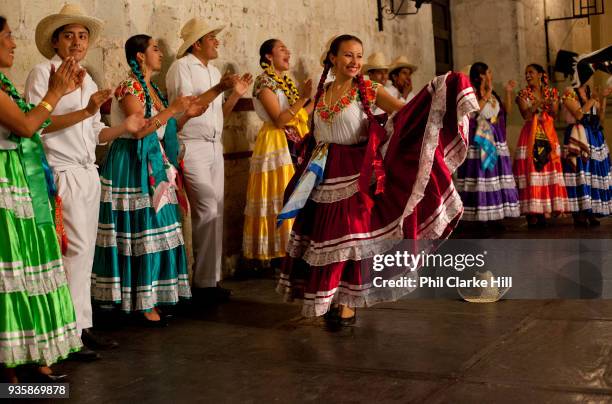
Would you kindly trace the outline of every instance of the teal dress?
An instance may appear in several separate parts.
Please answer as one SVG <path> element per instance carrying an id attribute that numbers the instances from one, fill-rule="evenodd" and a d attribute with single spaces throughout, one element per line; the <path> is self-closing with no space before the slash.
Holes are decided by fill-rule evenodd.
<path id="1" fill-rule="evenodd" d="M 9 135 L 6 128 L 0 127 L 0 233 L 2 242 L 0 246 L 0 364 L 9 368 L 28 363 L 50 365 L 82 347 L 76 326 L 76 319 L 64 269 L 54 221 L 54 213 L 50 200 L 50 190 L 54 187 L 48 171 L 43 168 L 45 160 L 39 134 L 29 139 Z M 12 97 L 24 112 L 33 107 L 24 101 L 4 75 L 0 73 L 3 90 Z"/>
<path id="2" fill-rule="evenodd" d="M 119 138 L 113 142 L 101 171 L 102 188 L 98 228 L 92 278 L 92 293 L 94 300 L 102 304 L 117 304 L 124 312 L 149 311 L 158 305 L 174 305 L 181 299 L 191 297 L 187 267 L 187 261 L 174 180 L 175 168 L 166 154 L 156 133 L 152 133 L 143 139 Z M 133 95 L 145 105 L 143 88 L 135 78 L 128 78 L 115 90 L 114 108 L 119 109 L 118 103 L 127 95 Z M 172 150 L 174 162 L 178 151 L 176 144 L 176 122 L 172 118 L 168 123 L 162 140 L 168 151 Z"/>

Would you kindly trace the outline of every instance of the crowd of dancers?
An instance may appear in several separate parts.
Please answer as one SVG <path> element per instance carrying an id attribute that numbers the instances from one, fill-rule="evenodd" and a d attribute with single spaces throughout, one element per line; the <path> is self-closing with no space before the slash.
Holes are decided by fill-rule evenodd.
<path id="1" fill-rule="evenodd" d="M 218 57 L 220 26 L 210 26 L 204 18 L 189 19 L 180 32 L 182 44 L 166 76 L 167 95 L 151 79 L 161 69 L 163 56 L 155 38 L 142 34 L 131 36 L 124 45 L 128 75 L 113 89 L 100 90 L 80 64 L 104 30 L 102 22 L 71 3 L 37 23 L 36 46 L 46 60 L 30 70 L 23 95 L 0 72 L 0 232 L 4 241 L 0 247 L 0 359 L 5 380 L 61 380 L 48 366 L 62 359 L 98 360 L 97 350 L 116 347 L 117 343 L 93 331 L 92 306 L 116 307 L 150 328 L 167 326 L 165 308 L 184 300 L 226 301 L 231 292 L 221 287 L 224 172 L 222 142 L 223 123 L 238 101 L 253 86 L 254 109 L 263 122 L 251 158 L 245 210 L 243 249 L 245 258 L 277 263 L 281 271 L 277 289 L 287 300 L 300 299 L 304 316 L 324 316 L 327 324 L 342 327 L 355 323 L 357 308 L 395 299 L 405 291 L 372 287 L 371 258 L 390 249 L 399 240 L 448 238 L 460 219 L 495 223 L 504 218 L 527 215 L 529 226 L 542 225 L 545 217 L 572 211 L 577 225 L 597 224 L 597 217 L 610 214 L 612 189 L 608 151 L 600 124 L 610 88 L 597 93 L 586 84 L 564 91 L 561 100 L 540 65 L 529 65 L 526 70 L 527 87 L 513 100 L 516 82 L 507 82 L 503 101 L 493 89 L 491 72 L 485 63 L 473 63 L 467 75 L 451 72 L 435 78 L 419 92 L 413 90 L 411 76 L 417 68 L 404 55 L 387 64 L 383 54 L 375 53 L 364 63 L 362 40 L 352 35 L 335 36 L 326 47 L 321 62 L 323 71 L 316 86 L 310 79 L 298 85 L 289 77 L 291 52 L 281 39 L 266 40 L 259 49 L 261 74 L 223 74 L 210 62 Z M 512 168 L 506 140 L 505 120 L 515 101 L 525 121 Z M 0 17 L 0 68 L 13 67 L 16 47 L 7 18 Z M 191 214 L 194 261 L 190 282 L 181 216 Z M 561 102 L 569 124 L 562 148 L 552 123 Z M 95 146 L 112 142 L 102 167 L 96 167 Z M 102 122 L 99 109 L 111 97 L 110 127 Z"/>

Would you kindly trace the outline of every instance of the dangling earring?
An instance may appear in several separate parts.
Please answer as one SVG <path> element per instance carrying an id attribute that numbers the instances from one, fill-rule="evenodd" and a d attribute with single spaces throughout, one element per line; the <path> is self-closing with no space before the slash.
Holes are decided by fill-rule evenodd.
<path id="1" fill-rule="evenodd" d="M 141 72 L 143 76 L 146 76 L 147 72 L 147 68 L 145 63 L 143 62 L 141 65 Z"/>

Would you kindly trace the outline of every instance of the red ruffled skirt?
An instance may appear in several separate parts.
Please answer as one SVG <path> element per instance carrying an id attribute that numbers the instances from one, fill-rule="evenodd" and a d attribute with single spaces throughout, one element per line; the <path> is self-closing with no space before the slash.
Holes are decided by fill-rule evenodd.
<path id="1" fill-rule="evenodd" d="M 374 185 L 366 193 L 360 192 L 359 180 L 370 144 L 344 145 L 330 144 L 323 179 L 314 189 L 305 205 L 298 214 L 293 226 L 277 290 L 289 300 L 298 299 L 303 300 L 303 315 L 318 316 L 328 311 L 332 302 L 355 307 L 364 307 L 383 301 L 393 300 L 408 292 L 408 288 L 377 288 L 373 279 L 382 275 L 385 279 L 407 275 L 400 272 L 391 273 L 375 272 L 372 266 L 373 256 L 387 252 L 403 240 L 435 239 L 448 237 L 461 216 L 464 207 L 451 179 L 453 171 L 465 160 L 469 127 L 469 113 L 478 109 L 475 96 L 467 78 L 463 74 L 451 73 L 435 79 L 387 123 L 387 132 L 392 134 L 382 148 L 384 156 L 384 192 L 374 196 Z M 284 195 L 289 196 L 300 173 L 299 169 Z"/>
<path id="2" fill-rule="evenodd" d="M 514 161 L 513 170 L 519 194 L 521 214 L 543 214 L 547 216 L 554 214 L 558 214 L 569 211 L 569 203 L 563 175 L 563 170 L 560 155 L 560 148 L 553 120 L 549 115 L 544 113 L 539 119 L 527 121 L 521 130 Z M 541 170 L 537 170 L 533 158 L 535 138 L 538 130 L 545 134 L 551 149 L 548 160 Z"/>

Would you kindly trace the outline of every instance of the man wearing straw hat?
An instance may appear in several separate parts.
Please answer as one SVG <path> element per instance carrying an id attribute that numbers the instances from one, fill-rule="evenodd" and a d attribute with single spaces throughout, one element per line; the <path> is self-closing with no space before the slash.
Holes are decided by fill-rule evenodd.
<path id="1" fill-rule="evenodd" d="M 90 348 L 113 348 L 117 343 L 92 332 L 91 276 L 97 231 L 98 211 L 101 191 L 99 177 L 95 162 L 95 145 L 105 143 L 126 132 L 137 132 L 145 123 L 144 118 L 134 115 L 129 117 L 120 125 L 108 129 L 100 120 L 99 108 L 111 95 L 111 90 L 99 90 L 88 73 L 81 69 L 75 90 L 61 99 L 53 112 L 51 125 L 46 128 L 42 138 L 48 161 L 53 171 L 58 193 L 62 201 L 63 221 L 68 241 L 63 251 L 63 259 L 76 315 L 77 325 L 86 348 L 73 355 L 75 359 L 87 361 L 100 358 L 98 354 Z M 34 67 L 27 78 L 25 95 L 30 103 L 39 103 L 47 91 L 50 72 L 59 66 L 64 59 L 73 58 L 78 64 L 85 58 L 89 46 L 95 43 L 104 25 L 101 20 L 86 15 L 78 5 L 66 4 L 59 13 L 45 17 L 37 24 L 35 38 L 38 50 L 48 59 Z"/>
<path id="2" fill-rule="evenodd" d="M 387 83 L 386 88 L 389 93 L 401 101 L 405 103 L 409 102 L 414 96 L 412 89 L 411 75 L 417 70 L 417 67 L 409 62 L 406 56 L 400 56 L 392 62 L 389 68 L 389 75 L 390 83 Z"/>
<path id="3" fill-rule="evenodd" d="M 182 27 L 180 35 L 183 42 L 177 53 L 177 58 L 168 71 L 166 79 L 168 94 L 171 101 L 178 96 L 198 96 L 200 104 L 209 106 L 205 113 L 188 121 L 183 127 L 180 139 L 185 148 L 184 163 L 185 177 L 191 208 L 193 246 L 195 262 L 193 268 L 193 296 L 208 302 L 219 302 L 229 299 L 230 291 L 220 287 L 223 227 L 224 173 L 223 147 L 221 140 L 224 119 L 230 114 L 239 98 L 247 91 L 252 81 L 250 73 L 240 76 L 227 74 L 222 77 L 218 69 L 209 62 L 218 57 L 219 40 L 216 35 L 224 28 L 220 26 L 210 26 L 204 18 L 193 18 Z M 221 95 L 224 91 L 229 89 L 233 89 L 224 104 Z"/>
<path id="4" fill-rule="evenodd" d="M 380 52 L 377 52 L 369 56 L 363 68 L 363 72 L 367 74 L 369 79 L 382 85 L 385 86 L 388 78 L 388 65 L 385 58 L 384 54 Z M 375 115 L 383 114 L 385 112 L 374 104 L 371 112 Z"/>
<path id="5" fill-rule="evenodd" d="M 369 57 L 364 65 L 363 70 L 368 76 L 370 80 L 379 83 L 384 86 L 386 84 L 388 77 L 389 66 L 386 61 L 384 54 L 380 52 L 376 52 Z"/>

